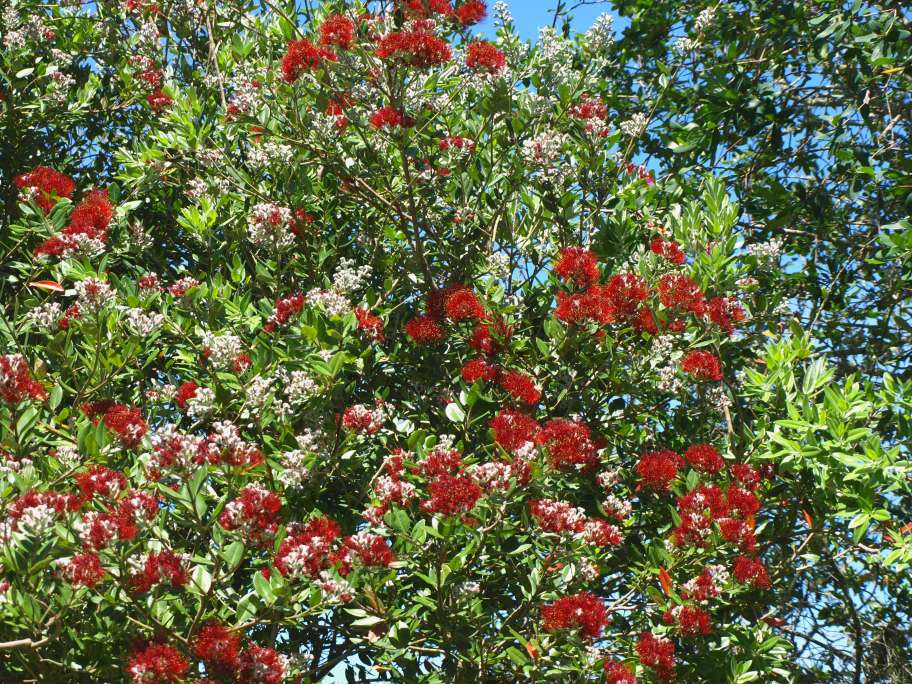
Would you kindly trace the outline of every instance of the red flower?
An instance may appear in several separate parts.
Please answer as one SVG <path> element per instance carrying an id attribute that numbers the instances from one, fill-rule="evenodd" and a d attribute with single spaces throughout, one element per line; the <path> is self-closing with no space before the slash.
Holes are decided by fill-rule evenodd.
<path id="1" fill-rule="evenodd" d="M 134 650 L 129 659 L 127 671 L 135 684 L 175 684 L 183 680 L 190 666 L 189 662 L 174 648 L 165 644 L 153 643 L 140 650 Z"/>
<path id="2" fill-rule="evenodd" d="M 174 100 L 160 89 L 158 89 L 147 95 L 146 99 L 153 112 L 160 113 L 171 106 Z"/>
<path id="3" fill-rule="evenodd" d="M 493 325 L 485 323 L 477 324 L 468 342 L 469 347 L 476 351 L 492 356 L 501 352 L 505 346 L 503 342 L 508 342 L 512 335 L 512 328 L 506 326 L 503 322 L 499 321 Z"/>
<path id="4" fill-rule="evenodd" d="M 602 600 L 590 593 L 586 592 L 578 594 L 562 597 L 550 604 L 542 606 L 541 610 L 544 630 L 553 631 L 568 629 L 579 629 L 585 637 L 594 638 L 599 637 L 608 621 L 607 611 Z"/>
<path id="5" fill-rule="evenodd" d="M 410 66 L 422 68 L 443 64 L 451 60 L 452 54 L 450 47 L 444 40 L 425 31 L 400 31 L 389 33 L 380 40 L 376 53 L 379 58 L 387 60 L 394 60 Z"/>
<path id="6" fill-rule="evenodd" d="M 17 404 L 26 399 L 43 400 L 48 397 L 48 393 L 40 383 L 32 377 L 27 361 L 21 354 L 0 355 L 0 399 L 9 404 Z"/>
<path id="7" fill-rule="evenodd" d="M 290 320 L 293 315 L 299 314 L 303 311 L 304 297 L 302 293 L 297 293 L 288 297 L 279 299 L 276 301 L 273 314 L 270 319 L 270 323 L 277 325 L 284 326 Z"/>
<path id="8" fill-rule="evenodd" d="M 506 66 L 506 58 L 503 52 L 497 48 L 494 44 L 486 41 L 476 41 L 469 44 L 467 48 L 466 61 L 466 65 L 471 69 L 475 71 L 483 71 L 492 74 L 497 74 Z"/>
<path id="9" fill-rule="evenodd" d="M 188 401 L 196 396 L 197 391 L 199 387 L 195 382 L 189 381 L 185 381 L 178 389 L 175 394 L 175 401 L 181 409 L 186 409 Z"/>
<path id="10" fill-rule="evenodd" d="M 316 577 L 320 571 L 328 567 L 330 563 L 331 544 L 338 538 L 340 531 L 338 524 L 329 518 L 321 517 L 309 521 L 296 529 L 290 529 L 289 534 L 283 541 L 274 560 L 274 565 L 283 576 L 302 576 Z"/>
<path id="11" fill-rule="evenodd" d="M 607 116 L 607 107 L 601 98 L 597 97 L 593 98 L 586 94 L 584 94 L 578 103 L 573 105 L 568 112 L 571 117 L 585 121 L 592 119 L 605 119 Z"/>
<path id="12" fill-rule="evenodd" d="M 681 362 L 681 369 L 692 376 L 697 380 L 716 381 L 721 381 L 723 378 L 720 360 L 710 352 L 702 351 L 699 350 L 688 353 Z"/>
<path id="13" fill-rule="evenodd" d="M 712 627 L 710 615 L 696 606 L 678 606 L 663 613 L 663 621 L 668 625 L 677 624 L 682 634 L 689 636 L 701 635 L 706 636 L 712 634 Z"/>
<path id="14" fill-rule="evenodd" d="M 405 328 L 406 334 L 419 344 L 429 344 L 441 341 L 446 337 L 445 330 L 432 318 L 428 315 L 421 315 L 412 319 L 406 323 Z"/>
<path id="15" fill-rule="evenodd" d="M 667 241 L 657 236 L 651 243 L 650 248 L 653 253 L 666 259 L 673 264 L 680 265 L 684 264 L 686 260 L 686 256 L 677 243 L 673 241 Z"/>
<path id="16" fill-rule="evenodd" d="M 705 305 L 703 293 L 695 281 L 682 273 L 667 273 L 659 280 L 658 290 L 661 303 L 667 308 L 690 312 L 701 317 L 705 311 Z"/>
<path id="17" fill-rule="evenodd" d="M 364 567 L 388 567 L 396 558 L 385 538 L 379 535 L 364 532 L 345 538 L 342 542 L 343 554 L 350 558 L 355 556 Z"/>
<path id="18" fill-rule="evenodd" d="M 760 560 L 744 556 L 738 556 L 735 561 L 733 571 L 734 578 L 740 583 L 747 584 L 760 589 L 770 589 L 771 583 L 766 568 Z"/>
<path id="19" fill-rule="evenodd" d="M 65 562 L 58 562 L 58 568 L 61 574 L 66 581 L 76 586 L 82 586 L 93 587 L 104 577 L 105 571 L 97 554 L 91 553 L 84 553 L 75 556 Z"/>
<path id="20" fill-rule="evenodd" d="M 461 371 L 461 375 L 464 381 L 468 383 L 473 383 L 480 380 L 485 382 L 494 380 L 498 375 L 498 370 L 496 366 L 489 364 L 484 358 L 476 358 L 465 363 Z"/>
<path id="21" fill-rule="evenodd" d="M 91 500 L 97 495 L 109 500 L 117 497 L 127 486 L 127 479 L 124 474 L 99 464 L 94 464 L 86 471 L 75 476 L 76 484 L 80 491 L 80 502 L 83 503 Z"/>
<path id="22" fill-rule="evenodd" d="M 606 679 L 604 684 L 636 684 L 636 679 L 634 673 L 625 665 L 618 661 L 607 661 L 604 665 L 604 671 Z"/>
<path id="23" fill-rule="evenodd" d="M 533 378 L 519 371 L 506 371 L 500 375 L 499 380 L 500 386 L 513 397 L 531 406 L 537 404 L 541 398 L 542 394 L 540 389 L 535 386 Z"/>
<path id="24" fill-rule="evenodd" d="M 477 320 L 485 317 L 485 310 L 472 290 L 466 287 L 460 287 L 450 294 L 445 303 L 445 308 L 447 316 L 454 321 Z"/>
<path id="25" fill-rule="evenodd" d="M 139 408 L 132 408 L 115 403 L 105 414 L 104 423 L 107 428 L 118 435 L 122 445 L 126 448 L 131 448 L 138 445 L 147 431 L 148 426 L 142 417 Z"/>
<path id="26" fill-rule="evenodd" d="M 687 449 L 684 455 L 685 460 L 695 469 L 705 474 L 714 475 L 720 472 L 724 466 L 724 462 L 722 457 L 714 447 L 708 444 L 695 444 Z"/>
<path id="27" fill-rule="evenodd" d="M 240 638 L 222 624 L 215 622 L 211 622 L 203 627 L 194 640 L 193 651 L 196 656 L 203 660 L 210 673 L 219 673 L 230 674 L 237 670 L 239 663 Z"/>
<path id="28" fill-rule="evenodd" d="M 636 469 L 644 486 L 659 492 L 666 492 L 673 480 L 677 477 L 680 460 L 680 456 L 672 451 L 662 451 L 643 454 L 637 464 Z"/>
<path id="29" fill-rule="evenodd" d="M 549 420 L 538 435 L 537 441 L 547 449 L 550 463 L 552 467 L 563 470 L 578 469 L 588 471 L 598 463 L 597 452 L 597 447 L 592 437 L 590 428 L 583 423 L 562 418 Z"/>
<path id="30" fill-rule="evenodd" d="M 641 276 L 631 273 L 621 273 L 611 277 L 605 287 L 605 297 L 609 303 L 610 310 L 614 318 L 627 319 L 635 317 L 638 313 L 642 302 L 646 300 L 649 295 L 649 290 L 645 281 Z"/>
<path id="31" fill-rule="evenodd" d="M 256 485 L 251 485 L 241 490 L 236 498 L 224 507 L 219 517 L 219 524 L 226 530 L 239 532 L 254 542 L 266 542 L 274 536 L 278 528 L 277 518 L 282 505 L 280 497 L 276 493 Z"/>
<path id="32" fill-rule="evenodd" d="M 324 46 L 334 45 L 346 50 L 350 48 L 355 37 L 355 27 L 353 22 L 345 16 L 338 14 L 332 14 L 325 19 L 320 27 L 320 44 Z"/>
<path id="33" fill-rule="evenodd" d="M 336 56 L 332 51 L 326 48 L 316 46 L 307 39 L 303 39 L 296 41 L 292 41 L 288 44 L 287 51 L 282 61 L 282 79 L 291 84 L 298 79 L 303 72 L 316 70 L 321 66 L 323 61 L 336 61 Z"/>
<path id="34" fill-rule="evenodd" d="M 708 302 L 706 309 L 706 313 L 710 320 L 721 328 L 729 335 L 733 334 L 734 330 L 734 323 L 743 321 L 745 317 L 745 313 L 743 309 L 735 299 L 727 297 L 715 297 Z"/>
<path id="35" fill-rule="evenodd" d="M 232 368 L 235 373 L 241 374 L 250 368 L 252 364 L 252 359 L 248 354 L 242 353 L 235 358 L 232 364 Z"/>
<path id="36" fill-rule="evenodd" d="M 587 287 L 596 283 L 600 277 L 597 258 L 593 253 L 581 247 L 569 247 L 561 250 L 560 258 L 554 268 L 554 272 L 563 280 L 572 282 L 581 287 Z"/>
<path id="37" fill-rule="evenodd" d="M 274 649 L 251 644 L 244 649 L 240 656 L 240 662 L 236 674 L 236 684 L 280 684 L 285 674 L 285 667 L 283 661 Z"/>
<path id="38" fill-rule="evenodd" d="M 387 106 L 373 113 L 370 118 L 370 124 L 375 129 L 401 127 L 411 127 L 412 121 L 401 112 L 391 107 Z"/>
<path id="39" fill-rule="evenodd" d="M 144 565 L 140 572 L 132 577 L 131 581 L 133 589 L 141 594 L 147 592 L 157 585 L 166 584 L 174 588 L 185 586 L 189 581 L 189 575 L 183 565 L 182 559 L 170 550 L 165 550 L 158 553 L 150 553 L 146 558 Z"/>
<path id="40" fill-rule="evenodd" d="M 661 681 L 668 681 L 674 679 L 675 673 L 675 650 L 673 642 L 664 637 L 655 636 L 650 632 L 643 632 L 639 638 L 636 648 L 641 664 L 645 667 L 653 668 Z"/>
<path id="41" fill-rule="evenodd" d="M 443 474 L 428 484 L 428 491 L 430 498 L 421 502 L 421 507 L 425 512 L 434 513 L 450 516 L 470 512 L 482 494 L 481 488 L 467 476 Z"/>
<path id="42" fill-rule="evenodd" d="M 484 20 L 487 15 L 487 9 L 485 3 L 481 0 L 469 0 L 455 9 L 455 15 L 459 22 L 464 26 L 470 26 L 478 23 Z"/>
<path id="43" fill-rule="evenodd" d="M 376 342 L 381 342 L 385 340 L 384 325 L 382 319 L 365 308 L 360 307 L 355 309 L 355 313 L 358 324 L 358 329 L 369 339 Z"/>
<path id="44" fill-rule="evenodd" d="M 530 444 L 534 444 L 537 440 L 541 428 L 535 419 L 520 411 L 512 409 L 504 409 L 499 412 L 491 422 L 491 427 L 494 434 L 495 442 L 511 453 Z"/>
<path id="45" fill-rule="evenodd" d="M 16 187 L 20 189 L 30 188 L 34 191 L 34 201 L 45 213 L 49 213 L 60 199 L 71 197 L 75 189 L 75 182 L 67 175 L 45 166 L 36 166 L 32 171 L 16 176 L 14 180 Z"/>

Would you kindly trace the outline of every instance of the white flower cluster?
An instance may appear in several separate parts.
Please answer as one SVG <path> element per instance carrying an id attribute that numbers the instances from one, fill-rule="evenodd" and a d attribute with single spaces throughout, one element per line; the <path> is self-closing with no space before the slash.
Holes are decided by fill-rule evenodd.
<path id="1" fill-rule="evenodd" d="M 574 48 L 572 44 L 559 35 L 553 27 L 544 27 L 539 30 L 538 53 L 538 62 L 543 69 L 550 69 L 553 82 L 558 86 L 562 84 L 571 84 L 575 77 L 573 66 Z"/>
<path id="2" fill-rule="evenodd" d="M 297 488 L 302 487 L 309 474 L 309 470 L 305 465 L 309 455 L 303 450 L 299 449 L 283 452 L 280 461 L 283 469 L 278 478 L 286 488 Z"/>
<path id="3" fill-rule="evenodd" d="M 60 304 L 56 302 L 47 302 L 27 312 L 26 319 L 29 323 L 38 328 L 45 329 L 46 331 L 53 332 L 57 330 L 59 326 L 59 322 L 63 314 L 62 308 Z"/>
<path id="4" fill-rule="evenodd" d="M 761 243 L 753 243 L 747 246 L 746 250 L 748 254 L 754 257 L 765 266 L 777 264 L 782 253 L 783 241 L 781 238 L 773 238 Z"/>
<path id="5" fill-rule="evenodd" d="M 202 336 L 202 344 L 208 351 L 208 361 L 215 366 L 224 367 L 231 365 L 234 361 L 243 351 L 244 347 L 241 338 L 235 335 L 228 333 L 219 335 L 215 335 L 207 330 Z"/>
<path id="6" fill-rule="evenodd" d="M 613 16 L 609 13 L 601 13 L 596 19 L 590 28 L 586 31 L 585 36 L 586 43 L 590 49 L 595 52 L 603 52 L 614 43 L 614 33 Z"/>
<path id="7" fill-rule="evenodd" d="M 639 138 L 645 131 L 649 122 L 649 117 L 645 114 L 640 112 L 634 114 L 631 118 L 619 124 L 619 128 L 625 136 L 633 138 Z"/>
<path id="8" fill-rule="evenodd" d="M 30 41 L 36 42 L 43 40 L 50 40 L 54 33 L 48 28 L 37 14 L 31 14 L 24 24 L 20 22 L 15 8 L 11 5 L 6 7 L 0 21 L 5 29 L 3 44 L 7 49 L 12 50 L 24 47 Z"/>
<path id="9" fill-rule="evenodd" d="M 562 161 L 562 151 L 567 139 L 565 134 L 554 131 L 547 131 L 523 142 L 522 155 L 528 165 L 540 171 L 543 177 L 554 182 L 560 182 L 565 176 L 567 172 L 566 166 Z"/>
<path id="10" fill-rule="evenodd" d="M 78 307 L 81 315 L 92 315 L 100 311 L 114 302 L 115 294 L 108 283 L 97 279 L 93 277 L 89 277 L 74 284 L 74 289 L 76 294 Z"/>
<path id="11" fill-rule="evenodd" d="M 165 318 L 163 314 L 153 312 L 147 313 L 139 308 L 129 308 L 126 313 L 126 323 L 129 329 L 136 335 L 140 337 L 147 337 L 157 330 L 163 325 Z"/>
<path id="12" fill-rule="evenodd" d="M 271 140 L 268 140 L 252 146 L 248 154 L 248 159 L 252 166 L 260 168 L 264 168 L 270 166 L 277 166 L 288 165 L 294 159 L 294 151 L 291 146 Z"/>
<path id="13" fill-rule="evenodd" d="M 700 12 L 695 21 L 694 26 L 694 30 L 697 32 L 702 33 L 714 23 L 716 17 L 717 9 L 715 6 L 709 6 Z"/>
<path id="14" fill-rule="evenodd" d="M 369 266 L 364 266 L 356 267 L 354 261 L 350 259 L 342 258 L 333 278 L 333 287 L 340 292 L 347 294 L 355 291 L 361 288 L 370 277 L 372 272 Z"/>
<path id="15" fill-rule="evenodd" d="M 247 218 L 249 239 L 256 245 L 276 249 L 284 249 L 294 244 L 295 237 L 289 227 L 292 217 L 291 210 L 278 204 L 270 202 L 256 204 Z"/>
<path id="16" fill-rule="evenodd" d="M 210 414 L 214 410 L 216 398 L 214 390 L 200 386 L 192 397 L 187 400 L 187 414 L 193 418 L 198 419 Z"/>
<path id="17" fill-rule="evenodd" d="M 492 10 L 494 18 L 494 25 L 498 28 L 505 28 L 509 26 L 513 23 L 513 17 L 507 3 L 502 0 L 498 0 L 494 4 Z"/>

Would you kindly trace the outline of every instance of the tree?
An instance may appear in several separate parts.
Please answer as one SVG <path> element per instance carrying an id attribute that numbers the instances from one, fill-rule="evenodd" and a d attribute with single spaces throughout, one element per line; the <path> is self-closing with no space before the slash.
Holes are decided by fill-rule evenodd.
<path id="1" fill-rule="evenodd" d="M 657 177 L 634 158 L 650 117 L 608 118 L 617 94 L 604 74 L 619 63 L 606 19 L 573 38 L 545 30 L 533 48 L 519 41 L 501 8 L 493 42 L 472 37 L 484 3 L 409 2 L 394 6 L 253 7 L 100 3 L 89 10 L 23 5 L 5 16 L 7 114 L 18 130 L 4 174 L 16 185 L 4 235 L 0 433 L 5 454 L 1 658 L 6 672 L 36 681 L 321 681 L 342 670 L 349 681 L 502 682 L 527 681 L 791 681 L 794 652 L 821 640 L 820 630 L 846 621 L 819 611 L 806 576 L 846 577 L 838 520 L 851 519 L 855 552 L 872 537 L 891 552 L 878 567 L 903 568 L 912 552 L 891 516 L 909 493 L 898 440 L 907 433 L 908 384 L 889 378 L 880 386 L 827 387 L 833 377 L 807 340 L 782 322 L 783 277 L 775 254 L 745 247 L 729 187 L 714 178 Z M 87 111 L 42 121 L 47 93 L 22 87 L 22 66 L 52 52 L 57 36 L 74 52 L 103 35 L 105 63 L 75 60 L 89 82 L 105 77 L 113 103 L 89 87 L 78 98 L 116 110 L 124 128 L 112 138 L 81 137 Z M 893 676 L 901 627 L 894 624 L 853 676 Z M 887 612 L 872 607 L 850 627 L 856 653 Z M 73 159 L 52 147 L 31 159 L 41 136 L 78 145 Z M 804 678 L 817 676 L 811 654 L 799 650 Z M 41 22 L 67 27 L 51 38 Z M 78 160 L 95 154 L 93 172 Z"/>

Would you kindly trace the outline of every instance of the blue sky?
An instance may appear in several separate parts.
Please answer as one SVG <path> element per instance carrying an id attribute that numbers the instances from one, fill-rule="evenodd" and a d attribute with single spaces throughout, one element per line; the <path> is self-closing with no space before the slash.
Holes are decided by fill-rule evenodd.
<path id="1" fill-rule="evenodd" d="M 524 38 L 534 38 L 541 26 L 550 25 L 557 0 L 507 0 L 513 16 L 518 34 Z M 581 7 L 574 11 L 572 25 L 575 30 L 580 31 L 586 30 L 601 13 L 609 12 L 615 16 L 615 23 L 616 29 L 619 23 L 617 16 L 612 10 L 611 4 L 607 2 Z M 489 17 L 479 28 L 486 33 L 493 31 L 493 14 L 491 10 L 495 0 L 489 0 Z"/>

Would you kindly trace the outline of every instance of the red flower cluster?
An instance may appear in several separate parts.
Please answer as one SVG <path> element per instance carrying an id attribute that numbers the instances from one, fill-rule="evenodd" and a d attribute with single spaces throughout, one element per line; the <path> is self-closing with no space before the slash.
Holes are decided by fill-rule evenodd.
<path id="1" fill-rule="evenodd" d="M 633 672 L 620 661 L 608 661 L 604 664 L 605 684 L 636 684 L 636 678 Z"/>
<path id="2" fill-rule="evenodd" d="M 501 446 L 507 451 L 512 453 L 538 441 L 539 433 L 541 428 L 535 419 L 520 411 L 512 409 L 503 409 L 492 419 L 491 426 L 494 436 L 495 442 Z"/>
<path id="3" fill-rule="evenodd" d="M 484 318 L 486 314 L 484 308 L 473 291 L 466 287 L 458 287 L 453 290 L 446 299 L 445 306 L 447 317 L 454 322 L 470 320 L 476 320 Z"/>
<path id="4" fill-rule="evenodd" d="M 706 444 L 695 444 L 688 448 L 684 455 L 685 460 L 696 470 L 702 473 L 710 475 L 714 475 L 720 472 L 724 467 L 724 462 L 722 457 L 719 453 L 712 445 Z"/>
<path id="5" fill-rule="evenodd" d="M 590 593 L 586 592 L 578 594 L 562 597 L 550 604 L 542 606 L 541 610 L 544 630 L 553 631 L 568 629 L 579 629 L 584 636 L 594 638 L 600 636 L 608 621 L 607 610 L 602 600 Z"/>
<path id="6" fill-rule="evenodd" d="M 421 507 L 425 512 L 434 513 L 450 516 L 469 512 L 476 504 L 482 493 L 481 487 L 466 475 L 456 475 L 442 474 L 428 484 L 429 499 L 421 501 Z"/>
<path id="7" fill-rule="evenodd" d="M 396 61 L 413 67 L 425 68 L 443 64 L 449 61 L 452 57 L 452 52 L 446 41 L 426 31 L 417 30 L 413 31 L 398 31 L 389 33 L 381 39 L 375 53 L 380 59 Z"/>
<path id="8" fill-rule="evenodd" d="M 250 485 L 240 491 L 237 497 L 225 506 L 219 517 L 219 523 L 225 529 L 231 531 L 237 531 L 255 543 L 266 542 L 274 536 L 278 528 L 278 514 L 282 505 L 280 497 L 275 493 L 255 485 Z"/>
<path id="9" fill-rule="evenodd" d="M 441 341 L 446 338 L 446 332 L 442 326 L 433 318 L 426 314 L 417 316 L 408 321 L 405 326 L 405 332 L 410 337 L 418 344 L 426 345 Z"/>
<path id="10" fill-rule="evenodd" d="M 645 632 L 640 635 L 636 648 L 641 663 L 644 667 L 653 668 L 661 681 L 669 681 L 675 678 L 675 650 L 673 642 L 666 638 L 654 635 L 650 632 Z"/>
<path id="11" fill-rule="evenodd" d="M 506 58 L 503 52 L 497 48 L 494 44 L 486 41 L 476 41 L 469 44 L 467 48 L 466 59 L 466 63 L 467 67 L 475 71 L 485 72 L 491 74 L 498 74 L 506 65 Z"/>
<path id="12" fill-rule="evenodd" d="M 470 384 L 479 381 L 485 382 L 495 380 L 499 374 L 499 369 L 483 358 L 477 358 L 469 361 L 464 364 L 461 370 L 461 375 L 464 381 Z"/>
<path id="13" fill-rule="evenodd" d="M 369 339 L 376 342 L 383 342 L 385 338 L 384 324 L 382 319 L 368 310 L 362 307 L 355 308 L 355 313 L 358 324 L 358 329 Z"/>
<path id="14" fill-rule="evenodd" d="M 165 644 L 153 643 L 134 650 L 129 659 L 127 671 L 135 684 L 176 684 L 182 681 L 190 667 L 190 663 L 184 658 L 178 650 Z"/>
<path id="15" fill-rule="evenodd" d="M 659 237 L 655 237 L 651 243 L 650 248 L 653 253 L 664 258 L 673 264 L 680 265 L 684 264 L 686 260 L 686 256 L 678 244 L 674 241 L 666 241 Z"/>
<path id="16" fill-rule="evenodd" d="M 693 636 L 701 635 L 706 636 L 712 634 L 712 625 L 710 615 L 696 606 L 686 605 L 679 606 L 667 611 L 663 615 L 663 621 L 669 625 L 677 625 L 682 635 Z"/>
<path id="17" fill-rule="evenodd" d="M 518 400 L 530 406 L 537 404 L 541 398 L 542 394 L 541 390 L 535 386 L 533 378 L 519 371 L 506 371 L 499 375 L 499 383 L 502 389 Z"/>
<path id="18" fill-rule="evenodd" d="M 588 287 L 598 282 L 600 274 L 596 255 L 582 247 L 568 247 L 561 250 L 560 257 L 554 268 L 554 273 L 563 280 L 574 283 L 580 287 Z"/>
<path id="19" fill-rule="evenodd" d="M 126 406 L 114 403 L 104 414 L 104 424 L 111 431 L 116 433 L 122 445 L 126 448 L 136 447 L 141 441 L 148 429 L 148 425 L 143 418 L 139 408 Z"/>
<path id="20" fill-rule="evenodd" d="M 273 332 L 277 326 L 283 326 L 287 324 L 293 315 L 299 314 L 303 311 L 304 297 L 302 293 L 297 293 L 284 298 L 277 299 L 275 304 L 274 311 L 272 315 L 264 328 L 268 332 Z"/>
<path id="21" fill-rule="evenodd" d="M 681 362 L 681 370 L 693 376 L 696 380 L 720 382 L 723 379 L 721 362 L 718 357 L 709 352 L 698 350 L 688 353 Z"/>
<path id="22" fill-rule="evenodd" d="M 113 215 L 114 210 L 108 198 L 107 190 L 96 189 L 89 192 L 77 206 L 72 211 L 68 225 L 58 234 L 52 236 L 36 248 L 35 255 L 61 256 L 66 251 L 76 250 L 82 241 L 91 240 L 102 244 L 106 242 L 108 226 Z"/>
<path id="23" fill-rule="evenodd" d="M 607 116 L 607 107 L 602 99 L 598 97 L 594 98 L 584 93 L 579 102 L 573 105 L 568 112 L 571 117 L 585 121 L 592 119 L 605 119 Z"/>
<path id="24" fill-rule="evenodd" d="M 43 400 L 47 398 L 48 394 L 44 387 L 36 380 L 32 376 L 26 360 L 21 354 L 0 355 L 0 398 L 7 403 L 15 405 L 28 398 L 36 400 Z"/>
<path id="25" fill-rule="evenodd" d="M 373 128 L 377 130 L 385 128 L 393 128 L 400 127 L 405 128 L 413 126 L 412 120 L 399 110 L 389 106 L 385 106 L 371 114 L 370 119 L 370 123 Z"/>
<path id="26" fill-rule="evenodd" d="M 58 570 L 65 581 L 75 586 L 82 586 L 93 587 L 104 577 L 105 571 L 97 554 L 93 553 L 85 553 L 74 556 L 65 562 L 58 562 Z"/>
<path id="27" fill-rule="evenodd" d="M 379 535 L 364 532 L 345 538 L 342 542 L 342 549 L 339 555 L 344 564 L 340 570 L 340 574 L 348 574 L 348 569 L 352 562 L 356 560 L 366 567 L 388 567 L 396 558 L 385 538 Z"/>
<path id="28" fill-rule="evenodd" d="M 341 424 L 348 431 L 361 434 L 372 435 L 376 434 L 382 428 L 384 417 L 383 413 L 379 406 L 375 409 L 371 409 L 363 404 L 356 404 L 346 408 L 342 416 Z"/>
<path id="29" fill-rule="evenodd" d="M 283 660 L 275 650 L 267 647 L 261 647 L 255 644 L 249 644 L 240 655 L 238 668 L 236 672 L 236 684 L 280 684 L 285 674 L 285 666 Z"/>
<path id="30" fill-rule="evenodd" d="M 644 486 L 650 489 L 660 492 L 667 492 L 671 483 L 677 476 L 678 469 L 681 464 L 681 458 L 676 452 L 665 450 L 667 451 L 653 452 L 643 454 L 637 464 L 636 469 Z"/>
<path id="31" fill-rule="evenodd" d="M 174 588 L 185 586 L 189 581 L 189 575 L 183 564 L 182 558 L 168 549 L 161 552 L 148 554 L 140 572 L 132 576 L 131 581 L 132 588 L 139 593 L 146 593 L 156 586 L 167 584 Z"/>
<path id="32" fill-rule="evenodd" d="M 196 395 L 199 386 L 194 382 L 190 381 L 186 381 L 180 385 L 175 394 L 175 401 L 181 409 L 186 409 L 189 400 L 193 399 Z"/>
<path id="33" fill-rule="evenodd" d="M 320 27 L 320 45 L 327 46 L 333 45 L 345 50 L 350 49 L 355 37 L 355 24 L 348 18 L 339 14 L 332 14 L 325 18 Z"/>
<path id="34" fill-rule="evenodd" d="M 456 8 L 454 13 L 458 21 L 464 26 L 470 26 L 478 23 L 484 20 L 487 15 L 487 11 L 486 4 L 481 0 L 469 0 Z"/>
<path id="35" fill-rule="evenodd" d="M 60 199 L 70 198 L 75 189 L 75 182 L 67 175 L 45 166 L 37 166 L 32 171 L 16 176 L 14 180 L 16 187 L 22 190 L 29 189 L 35 202 L 45 213 L 49 213 Z"/>
<path id="36" fill-rule="evenodd" d="M 673 533 L 676 544 L 690 543 L 699 546 L 704 546 L 713 522 L 717 522 L 723 537 L 727 542 L 739 544 L 743 548 L 749 550 L 755 548 L 756 542 L 753 532 L 752 516 L 759 511 L 760 505 L 759 500 L 750 492 L 732 485 L 724 494 L 721 488 L 715 485 L 701 485 L 678 499 L 678 510 L 681 522 Z"/>
<path id="37" fill-rule="evenodd" d="M 660 278 L 657 289 L 661 303 L 667 308 L 682 311 L 688 311 L 697 316 L 702 316 L 705 312 L 705 306 L 704 296 L 698 284 L 688 276 L 680 273 L 672 272 L 664 275 Z"/>
<path id="38" fill-rule="evenodd" d="M 154 113 L 160 113 L 170 107 L 173 103 L 173 99 L 161 89 L 157 89 L 146 96 L 146 100 L 150 107 Z"/>
<path id="39" fill-rule="evenodd" d="M 710 320 L 730 335 L 734 333 L 734 324 L 743 321 L 745 317 L 744 309 L 740 305 L 734 298 L 726 297 L 715 297 L 708 302 L 706 309 L 706 314 Z"/>
<path id="40" fill-rule="evenodd" d="M 289 527 L 289 534 L 283 541 L 274 559 L 274 565 L 283 576 L 304 576 L 315 577 L 323 570 L 330 566 L 332 559 L 332 543 L 339 537 L 340 529 L 337 523 L 323 516 L 309 521 L 302 526 Z"/>
<path id="41" fill-rule="evenodd" d="M 228 628 L 218 622 L 212 622 L 203 626 L 193 643 L 193 653 L 205 663 L 208 674 L 232 674 L 239 666 L 240 639 Z"/>
<path id="42" fill-rule="evenodd" d="M 734 577 L 739 583 L 746 584 L 761 589 L 767 589 L 771 587 L 771 582 L 765 566 L 759 559 L 752 558 L 745 556 L 738 556 L 734 562 L 733 573 Z"/>
<path id="43" fill-rule="evenodd" d="M 592 437 L 590 428 L 583 423 L 562 418 L 556 418 L 547 422 L 538 434 L 537 439 L 538 443 L 547 449 L 550 464 L 555 468 L 562 470 L 577 469 L 588 472 L 598 464 L 597 450 L 598 446 Z"/>
<path id="44" fill-rule="evenodd" d="M 305 38 L 297 41 L 291 41 L 288 45 L 286 54 L 283 58 L 281 68 L 283 81 L 294 83 L 305 71 L 312 71 L 320 68 L 325 61 L 336 61 L 337 57 L 330 49 L 315 45 Z"/>
<path id="45" fill-rule="evenodd" d="M 80 491 L 79 503 L 89 502 L 97 495 L 110 500 L 115 498 L 127 487 L 127 479 L 124 474 L 99 464 L 94 464 L 86 471 L 75 476 L 75 482 Z"/>

